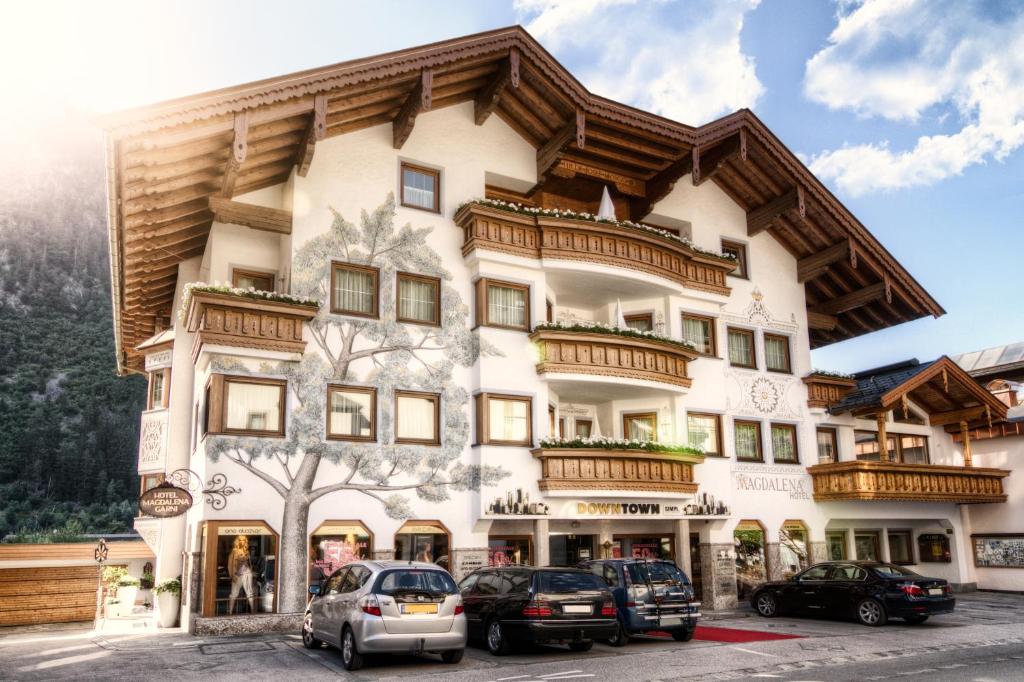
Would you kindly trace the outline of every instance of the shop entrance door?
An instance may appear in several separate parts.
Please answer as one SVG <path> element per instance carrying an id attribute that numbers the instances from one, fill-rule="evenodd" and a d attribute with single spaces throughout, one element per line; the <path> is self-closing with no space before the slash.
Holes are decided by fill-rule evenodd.
<path id="1" fill-rule="evenodd" d="M 549 548 L 550 566 L 575 566 L 578 562 L 598 558 L 595 549 L 597 542 L 597 537 L 593 535 L 554 534 L 549 536 Z"/>

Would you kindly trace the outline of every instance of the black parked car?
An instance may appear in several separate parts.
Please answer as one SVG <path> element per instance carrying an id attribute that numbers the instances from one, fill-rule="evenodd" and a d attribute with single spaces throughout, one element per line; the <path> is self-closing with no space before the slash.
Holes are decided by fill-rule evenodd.
<path id="1" fill-rule="evenodd" d="M 586 651 L 592 648 L 593 640 L 613 637 L 618 627 L 614 600 L 604 581 L 588 571 L 569 568 L 495 567 L 477 570 L 466 577 L 460 584 L 470 640 L 483 640 L 492 655 L 505 655 L 515 643 L 567 643 L 573 651 Z"/>
<path id="2" fill-rule="evenodd" d="M 690 641 L 693 637 L 699 615 L 699 602 L 694 601 L 693 588 L 684 572 L 671 561 L 634 558 L 583 561 L 578 566 L 601 577 L 611 589 L 617 607 L 618 631 L 607 641 L 613 646 L 625 646 L 630 636 L 656 630 L 669 632 L 678 641 Z"/>
<path id="3" fill-rule="evenodd" d="M 837 614 L 854 617 L 864 625 L 877 626 L 884 625 L 890 617 L 901 618 L 909 624 L 923 624 L 929 616 L 953 612 L 955 605 L 951 587 L 947 580 L 924 577 L 898 565 L 866 561 L 828 562 L 814 565 L 787 580 L 762 584 L 753 593 L 751 603 L 760 615 L 770 617 L 784 613 L 803 614 Z"/>

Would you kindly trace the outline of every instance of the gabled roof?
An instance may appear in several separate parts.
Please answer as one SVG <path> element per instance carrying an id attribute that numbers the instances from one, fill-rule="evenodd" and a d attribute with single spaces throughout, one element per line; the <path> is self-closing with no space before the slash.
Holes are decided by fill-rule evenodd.
<path id="1" fill-rule="evenodd" d="M 841 400 L 828 406 L 831 414 L 851 413 L 860 416 L 900 408 L 904 397 L 928 413 L 931 425 L 948 425 L 961 422 L 976 423 L 1006 419 L 1007 406 L 978 383 L 946 355 L 926 364 L 912 360 L 856 374 L 857 386 Z"/>
<path id="2" fill-rule="evenodd" d="M 119 369 L 138 368 L 142 358 L 132 349 L 169 322 L 178 262 L 203 254 L 212 219 L 210 197 L 229 197 L 285 182 L 294 168 L 305 174 L 318 140 L 377 125 L 392 124 L 396 148 L 408 137 L 420 111 L 473 101 L 477 123 L 496 114 L 538 150 L 539 177 L 590 178 L 612 185 L 618 194 L 629 199 L 631 219 L 642 220 L 679 179 L 691 174 L 695 184 L 711 180 L 747 211 L 749 234 L 767 230 L 798 260 L 798 278 L 805 283 L 812 347 L 822 346 L 927 315 L 941 316 L 943 309 L 834 196 L 748 109 L 697 128 L 591 94 L 520 26 L 514 26 L 132 109 L 106 117 L 108 196 L 113 301 Z"/>
<path id="3" fill-rule="evenodd" d="M 981 377 L 992 374 L 1014 371 L 1024 369 L 1024 341 L 953 356 L 953 360 L 974 377 Z"/>

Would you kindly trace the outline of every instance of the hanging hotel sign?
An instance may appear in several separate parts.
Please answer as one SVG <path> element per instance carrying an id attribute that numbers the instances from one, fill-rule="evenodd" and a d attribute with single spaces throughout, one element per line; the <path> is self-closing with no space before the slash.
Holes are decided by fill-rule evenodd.
<path id="1" fill-rule="evenodd" d="M 159 518 L 167 518 L 179 516 L 185 514 L 193 504 L 193 497 L 188 491 L 165 482 L 141 494 L 139 501 L 139 510 L 144 515 Z"/>

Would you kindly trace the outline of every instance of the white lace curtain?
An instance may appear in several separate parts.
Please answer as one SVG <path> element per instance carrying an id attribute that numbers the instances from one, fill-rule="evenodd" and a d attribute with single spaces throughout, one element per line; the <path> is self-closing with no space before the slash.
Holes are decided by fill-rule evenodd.
<path id="1" fill-rule="evenodd" d="M 752 459 L 758 459 L 758 430 L 756 426 L 752 424 L 735 424 L 735 441 L 736 455 L 739 458 Z"/>
<path id="2" fill-rule="evenodd" d="M 363 271 L 338 268 L 335 273 L 335 282 L 334 301 L 336 308 L 348 311 L 370 314 L 374 313 L 373 302 L 375 287 L 375 277 L 372 273 Z"/>
<path id="3" fill-rule="evenodd" d="M 785 339 L 769 337 L 765 337 L 765 349 L 766 365 L 770 369 L 788 370 L 788 343 Z"/>
<path id="4" fill-rule="evenodd" d="M 493 324 L 522 327 L 526 325 L 525 315 L 526 305 L 526 292 L 521 289 L 510 288 L 497 285 L 488 285 L 487 293 L 488 305 L 488 321 Z"/>
<path id="5" fill-rule="evenodd" d="M 226 425 L 228 429 L 245 430 L 276 431 L 280 429 L 281 409 L 280 401 L 281 391 L 279 386 L 273 385 L 227 382 L 225 389 L 227 393 L 227 406 Z"/>
<path id="6" fill-rule="evenodd" d="M 710 335 L 709 322 L 705 320 L 690 318 L 683 318 L 683 331 L 684 339 L 698 349 L 699 351 L 707 353 L 711 352 L 710 345 Z"/>
<path id="7" fill-rule="evenodd" d="M 529 418 L 528 403 L 520 401 L 489 399 L 489 435 L 491 440 L 524 441 L 528 438 L 528 424 Z"/>
<path id="8" fill-rule="evenodd" d="M 367 437 L 371 435 L 372 395 L 367 393 L 358 392 L 346 393 L 335 391 L 332 395 L 332 399 L 330 419 L 330 431 L 331 435 Z"/>
<path id="9" fill-rule="evenodd" d="M 690 447 L 698 448 L 707 453 L 720 453 L 717 429 L 717 420 L 713 417 L 708 417 L 696 415 L 687 415 L 687 423 L 688 443 Z"/>
<path id="10" fill-rule="evenodd" d="M 772 440 L 772 448 L 773 456 L 775 461 L 796 461 L 796 456 L 795 431 L 787 427 L 774 426 L 771 428 Z"/>
<path id="11" fill-rule="evenodd" d="M 403 199 L 405 204 L 433 210 L 435 205 L 435 179 L 433 175 L 422 173 L 406 168 L 403 173 Z"/>
<path id="12" fill-rule="evenodd" d="M 411 279 L 402 279 L 399 283 L 399 317 L 405 319 L 411 319 L 429 322 L 437 321 L 436 300 L 436 283 Z"/>
<path id="13" fill-rule="evenodd" d="M 640 417 L 638 418 L 631 418 L 627 419 L 627 429 L 626 438 L 632 440 L 647 441 L 651 441 L 655 440 L 655 420 L 649 417 Z"/>
<path id="14" fill-rule="evenodd" d="M 397 419 L 397 429 L 396 436 L 400 439 L 427 440 L 436 440 L 435 428 L 436 424 L 435 416 L 436 402 L 432 399 L 414 396 L 400 396 L 396 399 Z"/>
<path id="15" fill-rule="evenodd" d="M 746 365 L 753 365 L 752 359 L 753 352 L 752 345 L 752 338 L 750 334 L 732 332 L 728 334 L 728 345 L 729 359 L 731 364 Z"/>

